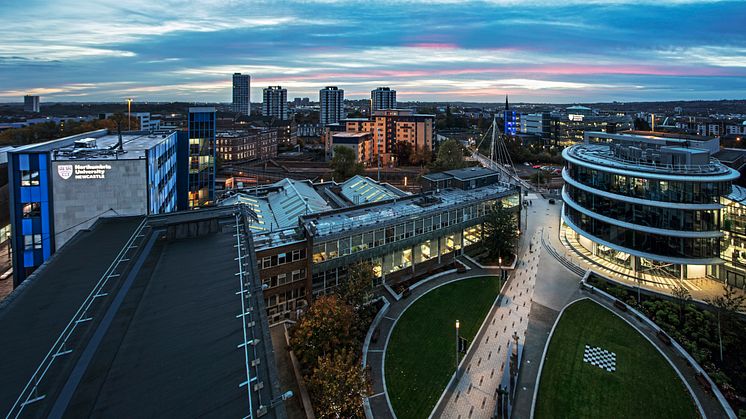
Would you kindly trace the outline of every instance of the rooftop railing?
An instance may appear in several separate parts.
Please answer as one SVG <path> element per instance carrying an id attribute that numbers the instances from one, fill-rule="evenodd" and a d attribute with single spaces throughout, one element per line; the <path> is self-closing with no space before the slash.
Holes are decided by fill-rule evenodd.
<path id="1" fill-rule="evenodd" d="M 597 163 L 606 166 L 617 167 L 625 169 L 640 169 L 644 171 L 653 172 L 687 174 L 713 175 L 727 173 L 727 168 L 714 158 L 710 157 L 708 163 L 704 165 L 663 164 L 643 159 L 635 159 L 625 158 L 614 154 L 610 146 L 604 145 L 578 145 L 570 148 L 568 152 L 573 157 L 590 162 Z"/>

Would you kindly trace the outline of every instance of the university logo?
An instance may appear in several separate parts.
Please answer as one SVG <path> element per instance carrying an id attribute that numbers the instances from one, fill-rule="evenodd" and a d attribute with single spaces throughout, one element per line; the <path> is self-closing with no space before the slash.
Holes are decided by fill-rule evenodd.
<path id="1" fill-rule="evenodd" d="M 73 172 L 73 165 L 58 165 L 57 168 L 58 173 L 60 177 L 66 180 L 70 178 L 72 176 Z"/>

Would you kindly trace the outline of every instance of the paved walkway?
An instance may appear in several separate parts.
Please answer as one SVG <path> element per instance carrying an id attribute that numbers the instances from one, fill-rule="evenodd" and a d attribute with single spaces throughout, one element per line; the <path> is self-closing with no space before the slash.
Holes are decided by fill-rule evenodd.
<path id="1" fill-rule="evenodd" d="M 540 252 L 540 233 L 537 232 L 531 241 L 533 250 L 525 250 L 504 289 L 503 296 L 491 312 L 487 321 L 478 335 L 471 352 L 461 365 L 456 385 L 449 388 L 434 412 L 433 416 L 447 418 L 491 418 L 496 406 L 497 389 L 505 374 L 509 373 L 509 365 L 507 358 L 509 345 L 514 335 L 518 335 L 520 344 L 524 342 L 538 269 Z"/>
<path id="2" fill-rule="evenodd" d="M 472 269 L 465 273 L 454 273 L 436 278 L 416 287 L 408 298 L 395 301 L 388 293 L 382 294 L 389 302 L 389 307 L 382 318 L 378 326 L 379 332 L 377 340 L 371 343 L 367 352 L 367 364 L 370 368 L 373 391 L 368 400 L 373 418 L 394 418 L 384 389 L 383 368 L 383 361 L 385 346 L 392 331 L 394 323 L 406 309 L 410 305 L 420 296 L 439 286 L 457 279 L 461 279 L 473 276 L 494 275 L 497 271 L 481 269 L 464 258 L 460 260 Z"/>

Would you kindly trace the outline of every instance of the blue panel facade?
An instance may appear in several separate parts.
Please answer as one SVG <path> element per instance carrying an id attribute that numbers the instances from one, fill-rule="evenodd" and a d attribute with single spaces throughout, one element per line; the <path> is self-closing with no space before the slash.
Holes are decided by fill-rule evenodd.
<path id="1" fill-rule="evenodd" d="M 147 151 L 148 163 L 148 210 L 149 214 L 158 214 L 172 212 L 177 209 L 177 136 L 175 132 L 170 134 L 162 141 Z"/>
<path id="2" fill-rule="evenodd" d="M 188 208 L 196 208 L 211 204 L 215 198 L 215 175 L 216 169 L 215 165 L 216 149 L 215 145 L 216 129 L 216 112 L 214 108 L 190 108 L 188 122 L 189 144 L 189 160 Z"/>
<path id="3" fill-rule="evenodd" d="M 505 135 L 517 135 L 519 128 L 519 123 L 520 125 L 518 114 L 514 111 L 508 110 L 503 111 L 504 121 L 504 131 Z"/>
<path id="4" fill-rule="evenodd" d="M 39 266 L 51 256 L 54 247 L 53 208 L 50 198 L 51 185 L 49 173 L 50 167 L 50 158 L 48 153 L 18 153 L 8 152 L 9 193 L 11 224 L 11 243 L 13 250 L 14 276 L 14 286 L 18 286 L 22 282 Z"/>

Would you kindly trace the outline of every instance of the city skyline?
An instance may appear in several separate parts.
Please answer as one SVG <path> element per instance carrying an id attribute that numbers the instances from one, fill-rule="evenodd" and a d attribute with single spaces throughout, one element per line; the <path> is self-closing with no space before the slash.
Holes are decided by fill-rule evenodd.
<path id="1" fill-rule="evenodd" d="M 187 7 L 185 1 L 154 2 L 128 1 L 126 7 L 109 1 L 91 5 L 35 0 L 19 5 L 0 5 L 6 24 L 0 30 L 0 102 L 20 102 L 25 94 L 42 95 L 42 101 L 118 101 L 130 96 L 139 101 L 184 101 L 231 102 L 231 74 L 238 72 L 252 75 L 252 96 L 260 97 L 263 88 L 277 84 L 288 90 L 288 98 L 318 96 L 318 91 L 329 84 L 339 86 L 349 99 L 365 99 L 379 85 L 396 89 L 399 100 L 497 102 L 507 93 L 514 102 L 568 103 L 573 102 L 709 99 L 740 99 L 746 97 L 746 36 L 740 24 L 746 20 L 746 3 L 708 0 L 674 0 L 661 5 L 648 0 L 566 1 L 560 8 L 550 1 L 497 0 L 465 4 L 448 1 L 386 1 L 375 5 L 333 0 L 275 3 L 251 1 L 222 2 L 209 1 Z"/>

